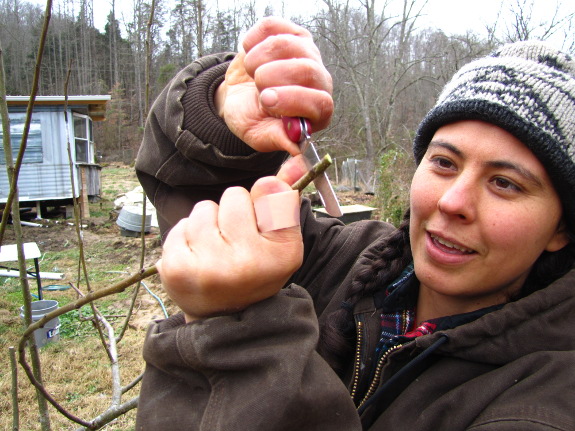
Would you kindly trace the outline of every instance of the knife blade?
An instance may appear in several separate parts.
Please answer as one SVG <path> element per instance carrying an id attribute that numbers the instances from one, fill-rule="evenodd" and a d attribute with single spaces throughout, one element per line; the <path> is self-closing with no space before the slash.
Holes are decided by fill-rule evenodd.
<path id="1" fill-rule="evenodd" d="M 306 162 L 307 168 L 310 169 L 316 163 L 320 161 L 317 151 L 311 137 L 311 126 L 308 120 L 300 117 L 283 117 L 282 119 L 287 135 L 293 142 L 298 144 Z M 320 195 L 324 207 L 328 214 L 334 217 L 341 217 L 343 214 L 336 195 L 326 174 L 324 173 L 312 181 Z"/>

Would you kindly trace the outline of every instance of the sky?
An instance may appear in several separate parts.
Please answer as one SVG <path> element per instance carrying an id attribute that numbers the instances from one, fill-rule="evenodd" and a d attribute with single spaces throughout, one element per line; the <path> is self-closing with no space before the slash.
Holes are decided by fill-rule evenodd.
<path id="1" fill-rule="evenodd" d="M 457 34 L 463 34 L 470 30 L 482 37 L 486 35 L 486 25 L 492 25 L 500 15 L 504 16 L 509 10 L 511 4 L 515 4 L 517 0 L 429 0 L 423 15 L 419 22 L 419 26 L 439 28 L 448 35 Z M 324 3 L 320 0 L 255 0 L 257 5 L 263 10 L 268 3 L 273 4 L 276 13 L 284 12 L 284 16 L 302 15 L 302 11 L 313 10 L 318 8 Z M 557 1 L 569 5 L 572 0 L 523 0 L 527 3 L 534 2 L 534 19 L 548 19 Z M 103 31 L 111 5 L 111 0 L 95 0 L 94 18 L 96 27 Z M 121 22 L 123 14 L 129 20 L 132 0 L 116 0 L 116 15 Z M 223 8 L 227 4 L 242 3 L 242 0 L 207 0 L 207 8 L 214 7 L 218 4 Z M 27 0 L 45 7 L 46 0 Z M 59 0 L 53 0 L 55 10 Z M 395 4 L 402 5 L 401 1 L 395 0 Z M 571 11 L 575 10 L 574 6 L 568 6 Z M 384 0 L 376 0 L 383 4 Z M 568 11 L 564 6 L 562 10 Z"/>
<path id="2" fill-rule="evenodd" d="M 480 35 L 486 35 L 486 25 L 492 26 L 500 18 L 510 14 L 511 6 L 517 4 L 519 0 L 429 0 L 426 21 L 435 27 L 443 30 L 448 34 L 463 34 L 469 29 L 473 30 Z M 574 3 L 570 0 L 523 0 L 524 4 L 533 4 L 532 15 L 532 24 L 541 23 L 550 20 L 555 11 L 555 7 L 559 3 L 561 14 L 566 15 L 575 11 Z M 501 28 L 502 22 L 498 26 Z"/>
<path id="3" fill-rule="evenodd" d="M 484 29 L 486 25 L 494 22 L 501 8 L 502 0 L 483 0 L 479 1 L 459 0 L 430 0 L 425 11 L 425 17 L 421 20 L 431 26 L 442 30 L 447 34 L 464 34 L 468 30 L 472 30 L 479 33 L 485 33 Z"/>

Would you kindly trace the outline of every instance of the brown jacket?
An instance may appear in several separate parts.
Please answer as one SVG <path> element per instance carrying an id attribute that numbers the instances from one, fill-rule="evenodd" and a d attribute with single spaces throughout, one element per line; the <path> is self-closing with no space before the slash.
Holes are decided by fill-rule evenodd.
<path id="1" fill-rule="evenodd" d="M 372 220 L 345 226 L 336 221 L 314 218 L 306 201 L 301 211 L 305 248 L 304 264 L 281 293 L 234 315 L 211 318 L 185 325 L 181 315 L 151 324 L 143 350 L 147 365 L 141 391 L 136 430 L 357 430 L 366 429 L 375 431 L 416 430 L 575 430 L 575 374 L 572 368 L 575 358 L 575 271 L 544 289 L 462 326 L 418 338 L 389 354 L 378 383 L 384 394 L 359 416 L 349 394 L 350 381 L 342 382 L 315 350 L 318 338 L 318 326 L 329 312 L 340 306 L 343 296 L 356 271 L 361 267 L 361 257 L 392 231 L 390 225 Z M 237 182 L 248 187 L 256 178 L 276 170 L 284 155 L 253 153 L 234 138 L 215 114 L 211 100 L 215 86 L 221 81 L 229 55 L 207 57 L 183 70 L 158 98 L 152 110 L 136 166 L 143 185 L 158 210 L 164 232 L 191 209 L 195 201 L 208 197 L 216 200 L 224 188 Z M 369 297 L 355 308 L 356 321 L 363 321 L 359 356 L 366 358 L 372 353 L 379 336 L 379 313 Z"/>

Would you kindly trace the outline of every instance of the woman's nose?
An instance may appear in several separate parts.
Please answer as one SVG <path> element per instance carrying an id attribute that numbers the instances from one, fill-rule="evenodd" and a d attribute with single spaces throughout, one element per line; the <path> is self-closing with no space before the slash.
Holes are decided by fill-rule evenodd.
<path id="1" fill-rule="evenodd" d="M 449 182 L 443 190 L 437 204 L 439 210 L 446 215 L 454 217 L 467 222 L 471 222 L 475 219 L 478 202 L 478 194 L 476 188 L 471 180 L 461 175 Z"/>

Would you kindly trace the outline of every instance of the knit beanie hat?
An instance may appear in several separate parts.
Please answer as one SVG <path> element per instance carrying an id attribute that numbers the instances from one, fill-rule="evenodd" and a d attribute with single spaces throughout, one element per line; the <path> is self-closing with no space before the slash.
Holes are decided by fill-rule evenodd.
<path id="1" fill-rule="evenodd" d="M 472 62 L 461 68 L 444 88 L 436 104 L 419 125 L 414 142 L 415 161 L 420 162 L 436 130 L 444 125 L 463 120 L 482 120 L 498 126 L 512 134 L 529 148 L 545 167 L 562 201 L 565 219 L 571 229 L 575 229 L 575 62 L 572 57 L 541 42 L 529 41 L 505 45 L 489 56 Z"/>

